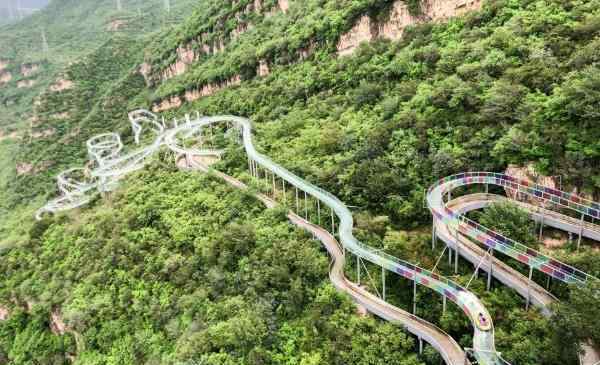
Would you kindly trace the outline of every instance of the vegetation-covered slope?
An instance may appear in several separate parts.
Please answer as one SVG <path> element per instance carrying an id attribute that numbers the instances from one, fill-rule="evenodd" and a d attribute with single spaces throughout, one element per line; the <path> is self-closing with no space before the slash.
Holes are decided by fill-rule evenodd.
<path id="1" fill-rule="evenodd" d="M 164 165 L 158 164 L 129 179 L 123 190 L 111 197 L 109 202 L 81 214 L 36 224 L 29 245 L 11 251 L 0 263 L 0 270 L 7 275 L 0 292 L 1 302 L 12 303 L 10 321 L 0 321 L 0 360 L 8 358 L 11 364 L 57 364 L 52 359 L 78 350 L 76 364 L 173 364 L 192 360 L 205 364 L 421 364 L 413 353 L 414 341 L 395 326 L 356 316 L 354 306 L 328 283 L 328 258 L 318 243 L 291 226 L 282 210 L 266 211 L 258 200 L 211 177 L 173 171 Z M 47 328 L 50 311 L 58 312 L 67 325 L 67 336 L 52 335 Z M 76 333 L 83 339 L 78 347 L 69 333 Z M 28 301 L 31 308 L 27 313 L 20 310 Z"/>
<path id="2" fill-rule="evenodd" d="M 384 20 L 392 2 L 360 1 L 292 1 L 287 12 L 248 14 L 255 27 L 233 38 L 230 34 L 239 25 L 232 14 L 248 2 L 203 2 L 180 27 L 156 35 L 150 43 L 126 37 L 112 37 L 93 52 L 67 68 L 65 77 L 74 82 L 72 89 L 45 93 L 36 111 L 40 120 L 32 131 L 54 130 L 52 135 L 23 139 L 16 154 L 18 163 L 32 164 L 32 170 L 18 175 L 13 169 L 4 181 L 2 207 L 15 224 L 3 227 L 2 240 L 28 242 L 27 248 L 36 247 L 38 238 L 27 240 L 27 221 L 16 210 L 26 204 L 38 205 L 53 192 L 53 176 L 64 167 L 85 164 L 85 139 L 98 132 L 119 131 L 130 142 L 126 111 L 175 96 L 184 97 L 186 92 L 210 82 L 222 82 L 238 75 L 241 83 L 162 114 L 167 118 L 194 110 L 207 114 L 239 114 L 254 120 L 259 146 L 281 164 L 335 194 L 354 208 L 358 227 L 363 240 L 390 253 L 432 267 L 441 252 L 428 250 L 429 234 L 398 232 L 427 225 L 431 217 L 423 205 L 423 191 L 437 178 L 464 170 L 502 171 L 510 162 L 522 165 L 532 162 L 541 173 L 562 175 L 566 186 L 575 187 L 598 199 L 599 133 L 597 107 L 599 96 L 597 41 L 600 34 L 599 0 L 579 1 L 489 0 L 482 11 L 441 24 L 426 24 L 408 29 L 399 42 L 377 41 L 362 47 L 351 57 L 336 57 L 335 44 L 363 13 Z M 574 362 L 573 341 L 565 345 L 555 328 L 538 314 L 516 309 L 523 303 L 506 287 L 485 294 L 482 283 L 476 280 L 472 287 L 494 313 L 499 347 L 507 358 L 519 364 L 569 364 Z M 439 298 L 422 295 L 418 315 L 439 324 L 468 347 L 470 327 L 458 309 L 442 316 Z M 201 48 L 197 37 L 228 45 L 216 53 L 204 54 L 182 74 L 161 82 L 161 72 L 177 59 L 178 48 L 192 41 L 192 47 Z M 40 287 L 29 293 L 31 285 L 21 279 L 32 275 L 28 268 L 18 268 L 20 276 L 3 294 L 7 301 L 13 293 L 22 301 L 29 297 L 45 302 L 49 279 L 35 278 Z M 588 243 L 580 253 L 573 253 L 570 246 L 552 253 L 598 276 L 599 255 Z M 409 284 L 390 280 L 390 301 L 408 308 L 411 300 Z M 118 330 L 91 345 L 90 356 L 108 356 Z M 176 356 L 174 337 L 161 342 L 160 356 Z M 144 60 L 152 67 L 151 86 L 147 86 L 139 67 Z M 462 265 L 458 281 L 466 283 L 472 273 L 472 266 Z M 154 319 L 154 303 L 149 302 L 136 312 Z M 51 272 L 56 256 L 38 265 L 36 271 Z M 63 301 L 63 292 L 44 305 L 42 312 Z M 257 70 L 262 59 L 269 64 L 269 74 L 261 77 Z M 272 221 L 251 220 L 254 231 L 269 226 Z M 77 223 L 57 223 L 48 232 L 66 230 Z M 12 254 L 28 260 L 38 257 L 17 249 Z M 135 263 L 126 261 L 125 274 L 137 273 Z M 237 346 L 223 356 L 247 356 Z M 140 318 L 124 320 L 137 331 Z M 175 178 L 166 173 L 151 175 L 158 180 Z M 553 287 L 563 299 L 569 297 L 564 288 Z M 128 189 L 133 199 L 142 186 Z M 439 359 L 433 356 L 420 359 L 435 364 Z M 182 216 L 179 225 L 188 227 L 187 216 Z M 295 340 L 289 354 L 299 354 Z M 264 9 L 272 9 L 276 2 L 265 2 Z M 91 329 L 85 340 L 98 338 Z M 105 319 L 101 311 L 89 318 Z M 126 236 L 123 245 L 138 241 Z M 142 351 L 140 359 L 155 359 Z M 452 274 L 448 267 L 441 266 L 442 273 Z M 578 320 L 572 312 L 562 317 Z M 313 346 L 304 352 L 322 351 Z M 312 290 L 322 283 L 314 279 Z M 87 263 L 101 262 L 91 256 Z M 188 200 L 187 195 L 172 199 Z"/>

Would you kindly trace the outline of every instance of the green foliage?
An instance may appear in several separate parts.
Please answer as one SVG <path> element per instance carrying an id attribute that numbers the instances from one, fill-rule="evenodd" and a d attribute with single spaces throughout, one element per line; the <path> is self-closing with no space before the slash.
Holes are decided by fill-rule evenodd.
<path id="1" fill-rule="evenodd" d="M 72 335 L 54 336 L 47 329 L 50 308 L 59 308 L 70 332 L 82 337 L 83 350 L 77 353 L 77 364 L 96 364 L 183 363 L 191 361 L 220 364 L 348 364 L 421 364 L 413 353 L 414 341 L 397 326 L 354 315 L 354 305 L 328 283 L 328 262 L 318 243 L 296 229 L 277 211 L 265 210 L 253 196 L 230 187 L 217 178 L 190 173 L 168 171 L 159 161 L 142 172 L 128 178 L 117 194 L 108 201 L 76 216 L 37 223 L 32 230 L 33 244 L 9 251 L 0 263 L 0 271 L 9 273 L 0 290 L 0 303 L 36 299 L 35 313 L 25 314 L 12 305 L 10 321 L 0 321 L 0 354 L 16 364 L 38 362 L 44 364 L 63 364 L 65 353 L 76 351 Z"/>
<path id="2" fill-rule="evenodd" d="M 481 213 L 477 214 L 477 219 L 479 223 L 488 228 L 529 247 L 537 248 L 538 244 L 537 238 L 535 234 L 535 222 L 530 218 L 529 213 L 512 202 L 502 202 L 493 204 L 485 207 Z"/>
<path id="3" fill-rule="evenodd" d="M 597 305 L 600 295 L 600 282 L 596 280 L 590 280 L 584 285 L 571 290 L 568 300 L 560 302 L 555 306 L 551 323 L 555 334 L 554 341 L 557 349 L 563 353 L 577 349 L 583 343 L 590 341 L 592 345 L 598 346 L 600 343 L 600 330 L 598 326 L 598 319 L 600 315 L 600 310 Z"/>

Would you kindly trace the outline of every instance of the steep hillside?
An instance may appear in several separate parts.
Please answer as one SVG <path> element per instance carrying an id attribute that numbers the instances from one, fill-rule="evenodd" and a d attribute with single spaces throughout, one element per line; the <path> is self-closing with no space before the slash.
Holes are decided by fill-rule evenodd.
<path id="1" fill-rule="evenodd" d="M 129 262 L 137 246 L 164 239 L 166 248 L 192 260 L 191 247 L 171 247 L 182 236 L 144 231 L 143 226 L 162 225 L 181 212 L 174 202 L 186 202 L 188 197 L 169 190 L 184 176 L 175 171 L 147 171 L 125 184 L 124 197 L 151 200 L 153 192 L 139 185 L 172 182 L 160 192 L 173 206 L 157 208 L 160 218 L 119 196 L 116 206 L 96 202 L 95 208 L 46 222 L 50 227 L 32 226 L 32 210 L 55 193 L 54 176 L 64 168 L 86 164 L 85 140 L 96 133 L 118 131 L 129 145 L 132 141 L 126 113 L 134 108 L 151 108 L 167 120 L 196 110 L 203 114 L 237 114 L 253 119 L 258 147 L 283 166 L 334 194 L 354 209 L 359 238 L 394 255 L 433 267 L 443 251 L 429 249 L 431 217 L 423 203 L 425 189 L 442 176 L 469 170 L 503 171 L 511 165 L 532 166 L 542 175 L 560 175 L 566 190 L 575 190 L 599 201 L 600 191 L 600 117 L 596 111 L 600 96 L 598 40 L 600 35 L 600 0 L 377 1 L 373 0 L 239 1 L 192 1 L 197 8 L 178 23 L 142 39 L 123 31 L 94 38 L 73 64 L 66 65 L 45 81 L 47 86 L 28 110 L 14 111 L 33 118 L 15 128 L 21 138 L 1 140 L 0 202 L 3 216 L 0 232 L 3 245 L 25 245 L 10 252 L 13 257 L 3 268 L 19 275 L 1 295 L 3 301 L 33 299 L 41 305 L 38 321 L 59 305 L 71 316 L 67 318 L 90 343 L 89 359 L 124 359 L 126 351 L 118 346 L 119 327 L 129 328 L 143 340 L 158 346 L 160 350 L 137 349 L 132 358 L 150 361 L 197 358 L 195 346 L 210 353 L 226 347 L 225 355 L 214 355 L 213 363 L 240 363 L 240 357 L 262 363 L 249 348 L 257 343 L 232 344 L 233 339 L 218 337 L 230 325 L 228 316 L 211 317 L 204 323 L 179 318 L 188 306 L 185 302 L 171 317 L 160 318 L 160 303 L 144 302 L 136 313 L 151 319 L 132 319 L 117 294 L 105 292 L 84 264 L 95 265 L 107 276 L 117 272 L 116 285 L 129 286 L 128 275 L 144 276 L 143 264 Z M 535 311 L 525 312 L 514 292 L 502 287 L 486 293 L 483 280 L 474 279 L 472 289 L 490 306 L 497 328 L 497 346 L 512 363 L 524 365 L 574 364 L 576 343 L 560 334 L 568 330 L 566 322 L 546 320 Z M 306 344 L 312 330 L 335 342 L 337 332 L 309 323 L 294 340 L 284 341 L 282 332 L 259 338 L 261 351 L 306 354 L 291 364 L 360 363 L 330 354 L 313 342 L 300 351 L 297 343 Z M 124 255 L 112 258 L 118 272 L 91 251 L 88 256 L 63 259 L 58 256 L 83 234 L 90 243 L 96 238 L 80 222 L 112 224 L 110 215 L 130 208 L 141 220 L 138 226 L 117 214 L 117 228 L 98 227 Z M 457 309 L 443 315 L 439 298 L 421 295 L 418 315 L 438 324 L 466 347 L 471 343 L 469 323 Z M 548 252 L 596 276 L 600 275 L 598 245 L 586 240 L 578 253 L 571 242 Z M 27 105 L 23 101 L 39 93 L 18 97 L 20 76 L 13 78 L 23 64 L 9 60 L 2 65 L 11 76 L 3 104 Z M 390 302 L 405 308 L 411 307 L 411 284 L 390 279 Z M 209 180 L 197 178 L 219 198 L 243 211 L 255 204 L 229 190 L 225 194 Z M 405 354 L 411 343 L 398 345 L 398 360 L 438 364 L 438 356 L 428 351 L 416 360 Z M 38 271 L 46 273 L 60 271 L 60 293 L 56 295 Z M 280 221 L 255 216 L 247 218 L 253 228 L 286 225 Z M 239 154 L 229 154 L 221 167 L 233 175 L 238 174 Z M 466 285 L 474 270 L 463 262 L 455 279 Z M 81 277 L 54 263 L 65 265 L 72 260 L 83 264 Z M 53 62 L 19 55 L 21 59 L 51 70 Z M 221 272 L 201 272 L 211 291 Z M 246 295 L 248 286 L 232 279 L 233 296 Z M 569 289 L 555 282 L 551 288 L 561 299 L 569 298 Z M 116 302 L 122 317 L 115 319 L 101 310 Z M 19 267 L 18 258 L 29 261 L 42 257 L 33 270 Z M 98 296 L 98 306 L 83 303 L 86 292 Z M 22 324 L 5 330 L 10 335 L 30 331 Z M 239 312 L 256 305 L 253 291 Z M 161 17 L 134 18 L 149 27 Z M 267 328 L 274 322 L 293 320 L 286 316 L 265 319 Z M 169 227 L 188 226 L 186 213 Z M 310 279 L 312 289 L 323 284 L 324 276 Z M 454 276 L 450 265 L 440 264 L 440 272 Z M 302 235 L 290 231 L 280 237 L 299 240 Z M 147 288 L 131 286 L 143 299 Z M 300 312 L 292 319 L 303 321 L 309 312 Z M 67 340 L 65 346 L 75 353 L 75 341 Z M 237 266 L 228 273 L 245 278 Z M 209 214 L 228 209 L 215 204 Z M 215 335 L 223 342 L 212 343 L 206 338 Z M 4 341 L 5 348 L 15 348 L 15 342 Z M 271 363 L 286 363 L 283 354 Z M 149 258 L 163 253 L 151 248 Z M 192 283 L 184 279 L 185 294 Z M 193 341 L 183 333 L 189 327 Z"/>
<path id="2" fill-rule="evenodd" d="M 128 1 L 115 2 L 111 0 L 89 1 L 56 0 L 45 9 L 17 23 L 0 27 L 0 162 L 4 167 L 0 172 L 0 237 L 0 247 L 24 240 L 29 223 L 23 226 L 20 218 L 30 216 L 43 199 L 41 195 L 48 194 L 55 170 L 44 172 L 58 161 L 58 156 L 70 158 L 69 164 L 83 156 L 79 151 L 81 141 L 94 132 L 84 128 L 80 139 L 75 138 L 72 129 L 89 115 L 99 117 L 93 106 L 123 79 L 138 61 L 144 39 L 150 34 L 179 22 L 183 15 L 195 5 L 195 0 L 182 0 L 172 3 L 161 0 L 140 2 Z M 20 176 L 24 174 L 37 174 L 45 183 L 43 189 L 30 182 L 23 182 Z M 44 152 L 52 135 L 61 142 L 53 147 L 62 148 L 65 153 Z M 66 137 L 67 132 L 76 140 L 72 145 Z M 73 81 L 82 81 L 83 85 L 75 85 Z"/>

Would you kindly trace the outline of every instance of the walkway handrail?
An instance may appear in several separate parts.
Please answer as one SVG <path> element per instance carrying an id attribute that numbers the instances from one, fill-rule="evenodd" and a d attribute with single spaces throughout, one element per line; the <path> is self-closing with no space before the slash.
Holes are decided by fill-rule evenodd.
<path id="1" fill-rule="evenodd" d="M 595 208 L 598 204 L 569 193 L 529 183 L 504 174 L 489 172 L 467 172 L 448 176 L 439 180 L 428 188 L 427 199 L 429 208 L 436 219 L 465 235 L 486 246 L 503 253 L 548 275 L 564 282 L 582 284 L 591 279 L 598 279 L 572 266 L 555 259 L 525 245 L 487 228 L 480 224 L 468 218 L 463 214 L 447 207 L 443 202 L 443 195 L 460 186 L 475 184 L 489 184 L 501 186 L 545 201 L 549 201 L 592 217 L 597 215 L 599 211 Z M 583 200 L 594 204 L 582 205 Z"/>

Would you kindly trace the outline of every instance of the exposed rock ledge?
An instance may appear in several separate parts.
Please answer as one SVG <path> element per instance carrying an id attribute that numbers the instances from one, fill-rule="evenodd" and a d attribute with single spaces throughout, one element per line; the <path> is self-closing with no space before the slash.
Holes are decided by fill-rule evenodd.
<path id="1" fill-rule="evenodd" d="M 222 38 L 208 42 L 209 35 L 204 33 L 195 40 L 184 45 L 181 45 L 176 49 L 177 57 L 176 61 L 160 71 L 160 80 L 165 81 L 182 74 L 187 70 L 188 66 L 200 59 L 201 55 L 213 55 L 221 52 L 225 49 L 226 41 Z M 257 0 L 249 4 L 245 9 L 233 15 L 240 22 L 236 28 L 231 31 L 231 40 L 238 38 L 240 35 L 251 29 L 254 25 L 241 22 L 241 15 L 253 12 L 259 13 L 263 8 L 263 4 L 261 0 Z M 288 0 L 278 0 L 276 6 L 265 16 L 271 16 L 278 11 L 287 12 L 289 8 L 289 4 Z M 141 65 L 141 71 L 148 83 L 150 79 L 155 79 L 155 77 L 150 76 L 151 72 L 149 65 Z M 196 48 L 193 44 L 197 44 Z"/>
<path id="2" fill-rule="evenodd" d="M 35 80 L 29 79 L 31 80 L 21 80 L 17 82 L 17 88 L 27 88 L 31 87 L 35 84 Z"/>
<path id="3" fill-rule="evenodd" d="M 9 317 L 9 312 L 8 308 L 4 307 L 5 306 L 0 306 L 0 321 L 4 321 L 8 319 Z"/>
<path id="4" fill-rule="evenodd" d="M 32 64 L 22 64 L 21 67 L 21 73 L 24 77 L 28 77 L 35 73 L 39 68 L 39 65 L 34 63 Z"/>
<path id="5" fill-rule="evenodd" d="M 481 9 L 482 0 L 424 0 L 421 5 L 422 13 L 420 16 L 414 16 L 409 13 L 407 5 L 402 1 L 395 1 L 390 12 L 389 20 L 383 23 L 378 23 L 372 20 L 369 16 L 365 15 L 361 17 L 349 32 L 341 36 L 337 46 L 338 54 L 343 55 L 351 54 L 358 46 L 361 42 L 369 42 L 379 37 L 394 40 L 401 39 L 404 29 L 408 26 L 428 21 L 446 20 L 451 17 L 460 15 L 469 11 Z"/>
<path id="6" fill-rule="evenodd" d="M 9 72 L 4 72 L 0 73 L 0 85 L 10 82 L 11 79 L 12 81 L 12 74 Z"/>
<path id="7" fill-rule="evenodd" d="M 187 90 L 184 97 L 187 102 L 196 100 L 202 97 L 211 95 L 224 88 L 241 84 L 241 77 L 237 75 L 221 83 L 212 83 L 204 85 L 202 87 L 192 90 Z M 173 96 L 156 104 L 152 108 L 154 112 L 160 112 L 180 107 L 183 102 L 182 98 L 178 96 Z"/>
<path id="8" fill-rule="evenodd" d="M 55 92 L 57 92 L 70 89 L 73 87 L 73 82 L 69 80 L 62 78 L 58 80 L 54 83 L 54 84 L 50 86 L 50 89 Z"/>

